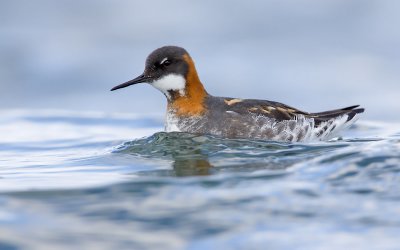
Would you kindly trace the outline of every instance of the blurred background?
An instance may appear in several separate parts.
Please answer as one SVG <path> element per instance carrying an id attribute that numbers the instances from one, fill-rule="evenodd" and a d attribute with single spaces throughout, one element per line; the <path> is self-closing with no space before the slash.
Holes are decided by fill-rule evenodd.
<path id="1" fill-rule="evenodd" d="M 177 45 L 186 48 L 194 59 L 201 79 L 209 93 L 218 96 L 267 99 L 281 102 L 309 111 L 321 111 L 361 103 L 367 110 L 364 119 L 388 121 L 399 121 L 400 105 L 400 14 L 400 1 L 388 0 L 311 0 L 291 1 L 287 0 L 231 1 L 195 1 L 173 0 L 166 1 L 90 0 L 82 1 L 60 0 L 14 0 L 0 2 L 0 109 L 50 109 L 95 111 L 152 114 L 162 114 L 165 110 L 166 99 L 157 91 L 145 83 L 115 92 L 109 92 L 111 87 L 135 77 L 142 72 L 146 56 L 154 49 L 164 45 Z"/>

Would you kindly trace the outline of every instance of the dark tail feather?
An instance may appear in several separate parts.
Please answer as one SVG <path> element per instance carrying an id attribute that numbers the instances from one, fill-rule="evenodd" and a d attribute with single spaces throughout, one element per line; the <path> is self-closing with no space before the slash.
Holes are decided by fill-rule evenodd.
<path id="1" fill-rule="evenodd" d="M 337 113 L 346 113 L 344 112 L 349 111 L 354 110 L 354 109 L 359 107 L 359 105 L 353 105 L 355 106 L 350 106 L 345 108 L 333 110 L 321 112 L 316 113 L 312 113 L 312 115 L 320 116 L 329 115 Z"/>
<path id="2" fill-rule="evenodd" d="M 353 119 L 355 115 L 360 114 L 358 113 L 362 113 L 366 110 L 363 108 L 359 108 L 351 110 L 348 114 L 348 117 L 347 121 L 349 121 Z"/>
<path id="3" fill-rule="evenodd" d="M 365 109 L 363 108 L 359 108 L 358 109 L 359 105 L 353 105 L 355 106 L 351 106 L 341 109 L 334 110 L 316 113 L 311 113 L 312 116 L 316 118 L 314 119 L 318 122 L 322 122 L 325 121 L 344 115 L 348 115 L 347 121 L 349 121 L 353 119 L 356 114 L 363 113 Z"/>

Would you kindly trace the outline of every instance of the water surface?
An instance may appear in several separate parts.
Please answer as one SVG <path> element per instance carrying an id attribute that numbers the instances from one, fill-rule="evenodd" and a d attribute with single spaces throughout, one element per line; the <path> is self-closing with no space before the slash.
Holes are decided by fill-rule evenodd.
<path id="1" fill-rule="evenodd" d="M 257 140 L 231 140 L 180 133 L 162 133 L 162 116 L 109 115 L 97 113 L 75 113 L 55 111 L 14 111 L 1 111 L 0 125 L 0 249 L 279 249 L 400 249 L 400 127 L 396 124 L 360 121 L 337 140 L 314 143 L 285 143 Z"/>

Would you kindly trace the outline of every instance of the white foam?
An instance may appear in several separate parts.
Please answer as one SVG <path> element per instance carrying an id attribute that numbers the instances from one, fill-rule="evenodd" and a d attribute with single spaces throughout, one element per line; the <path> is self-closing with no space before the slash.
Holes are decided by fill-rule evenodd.
<path id="1" fill-rule="evenodd" d="M 165 76 L 164 76 L 159 79 L 152 82 L 150 84 L 159 90 L 169 98 L 170 98 L 170 93 L 167 91 L 178 91 L 180 95 L 184 95 L 185 93 L 185 86 L 186 82 L 184 77 L 182 75 L 176 74 L 169 74 Z"/>

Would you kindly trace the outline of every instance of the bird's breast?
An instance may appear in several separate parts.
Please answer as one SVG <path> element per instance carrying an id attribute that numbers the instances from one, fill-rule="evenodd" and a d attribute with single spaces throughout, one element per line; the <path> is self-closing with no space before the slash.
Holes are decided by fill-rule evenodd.
<path id="1" fill-rule="evenodd" d="M 203 116 L 183 116 L 178 114 L 175 110 L 169 109 L 167 112 L 165 122 L 165 131 L 168 132 L 180 132 L 197 133 L 201 131 L 204 126 L 205 117 Z"/>

